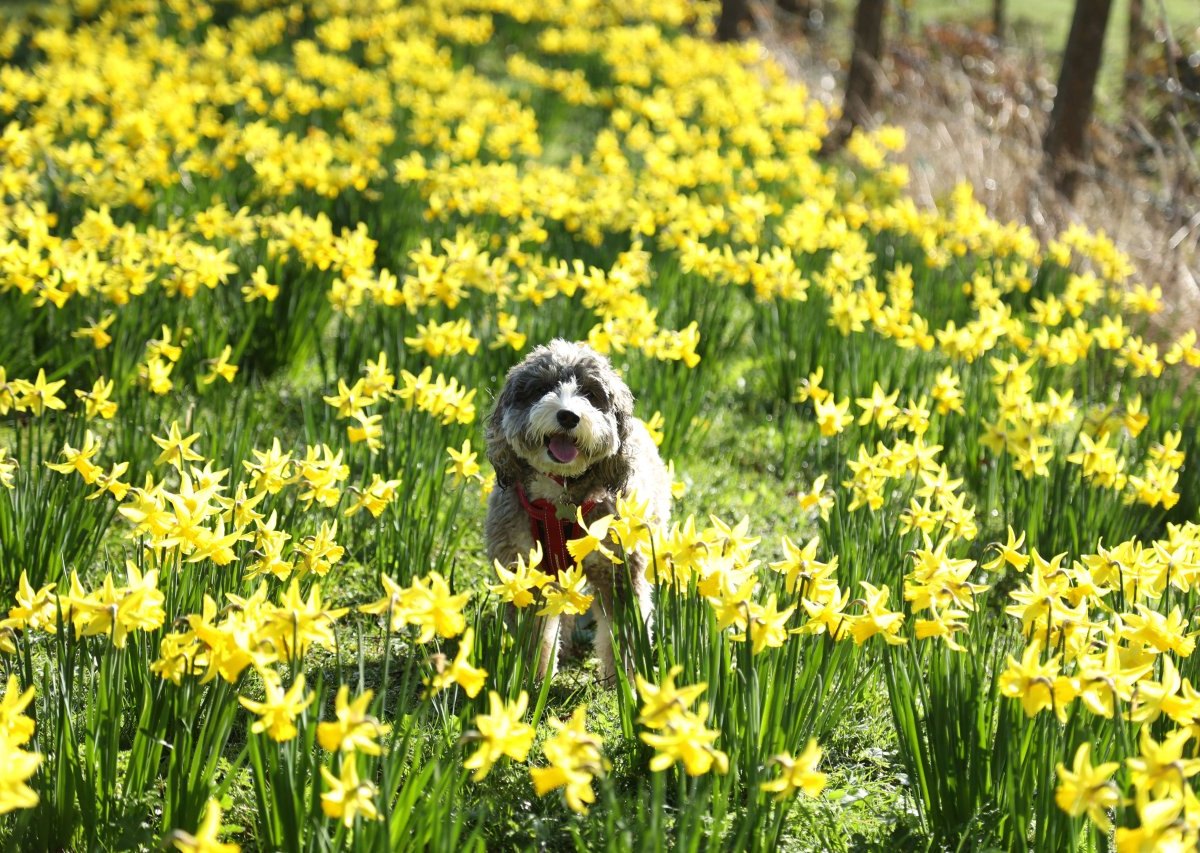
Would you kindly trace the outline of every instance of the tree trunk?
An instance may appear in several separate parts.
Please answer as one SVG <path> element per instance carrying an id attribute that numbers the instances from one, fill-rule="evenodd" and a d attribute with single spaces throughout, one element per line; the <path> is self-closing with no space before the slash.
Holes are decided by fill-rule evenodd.
<path id="1" fill-rule="evenodd" d="M 1143 0 L 1130 0 L 1128 22 L 1128 28 L 1123 87 L 1123 98 L 1127 110 L 1137 111 L 1143 89 L 1141 60 L 1144 49 L 1149 40 L 1149 33 L 1146 26 L 1144 4 Z"/>
<path id="2" fill-rule="evenodd" d="M 1111 9 L 1111 0 L 1076 0 L 1072 24 L 1063 56 L 1054 104 L 1043 143 L 1044 151 L 1056 189 L 1068 199 L 1073 199 L 1079 178 L 1079 168 L 1085 157 L 1086 132 L 1092 116 L 1096 81 L 1101 62 L 1103 42 Z"/>
<path id="3" fill-rule="evenodd" d="M 883 27 L 888 0 L 859 0 L 856 8 L 854 26 L 854 46 L 847 78 L 842 114 L 838 124 L 824 142 L 822 151 L 827 154 L 840 149 L 854 129 L 869 123 L 877 95 L 879 73 L 883 50 Z"/>
<path id="4" fill-rule="evenodd" d="M 811 0 L 777 0 L 776 5 L 785 12 L 796 15 L 807 16 L 811 10 Z"/>
<path id="5" fill-rule="evenodd" d="M 824 27 L 824 16 L 822 0 L 776 0 L 776 8 L 788 14 L 798 18 L 801 29 L 806 35 L 810 35 Z"/>
<path id="6" fill-rule="evenodd" d="M 716 29 L 716 40 L 723 42 L 733 41 L 741 39 L 742 24 L 752 24 L 752 16 L 748 4 L 748 0 L 721 0 L 720 13 Z"/>
<path id="7" fill-rule="evenodd" d="M 992 7 L 992 33 L 995 40 L 999 43 L 1003 43 L 1006 24 L 1006 0 L 993 0 Z"/>

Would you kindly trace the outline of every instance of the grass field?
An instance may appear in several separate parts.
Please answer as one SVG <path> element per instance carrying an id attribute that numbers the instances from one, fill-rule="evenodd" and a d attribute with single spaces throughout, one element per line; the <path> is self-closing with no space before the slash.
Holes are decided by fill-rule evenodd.
<path id="1" fill-rule="evenodd" d="M 832 116 L 755 47 L 711 42 L 716 5 L 682 0 L 509 0 L 95 3 L 79 1 L 10 9 L 0 26 L 0 661 L 0 843 L 13 850 L 944 849 L 1187 849 L 1200 837 L 1194 611 L 1200 603 L 1200 496 L 1196 330 L 1165 342 L 1149 334 L 1152 315 L 1170 308 L 1101 231 L 1075 226 L 1044 246 L 1022 225 L 992 221 L 966 185 L 927 211 L 906 199 L 902 131 L 854 135 L 837 163 L 815 157 Z M 539 680 L 526 649 L 542 615 L 586 612 L 592 596 L 578 572 L 543 574 L 536 552 L 515 566 L 488 565 L 481 540 L 485 500 L 496 485 L 483 453 L 483 424 L 507 369 L 535 345 L 558 336 L 591 342 L 624 375 L 676 481 L 672 524 L 647 524 L 635 494 L 589 528 L 620 570 L 635 550 L 650 563 L 656 617 L 641 626 L 632 601 L 615 602 L 632 670 L 604 688 L 587 653 L 587 619 L 555 679 Z"/>

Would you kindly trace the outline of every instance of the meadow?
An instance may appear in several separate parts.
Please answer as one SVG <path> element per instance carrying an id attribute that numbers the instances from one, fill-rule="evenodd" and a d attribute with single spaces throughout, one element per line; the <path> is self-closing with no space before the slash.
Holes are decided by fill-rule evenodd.
<path id="1" fill-rule="evenodd" d="M 1100 230 L 1075 225 L 1044 245 L 1021 225 L 994 221 L 965 185 L 930 210 L 909 201 L 897 128 L 855 134 L 835 163 L 816 157 L 833 116 L 754 44 L 713 44 L 715 4 L 685 0 L 62 1 L 8 10 L 0 21 L 0 806 L 0 842 L 14 850 L 939 849 L 1186 850 L 1200 838 L 1196 608 L 1200 603 L 1199 346 L 1195 329 L 1167 339 L 1154 321 L 1171 306 Z M 484 500 L 495 484 L 483 454 L 483 423 L 509 366 L 554 336 L 587 341 L 619 368 L 677 481 L 671 525 L 647 525 L 634 497 L 592 527 L 592 545 L 648 557 L 657 614 L 627 649 L 637 673 L 602 688 L 586 652 L 576 651 L 553 680 L 538 681 L 523 649 L 541 614 L 584 612 L 591 599 L 579 573 L 544 574 L 536 552 L 515 566 L 488 565 L 481 542 Z"/>

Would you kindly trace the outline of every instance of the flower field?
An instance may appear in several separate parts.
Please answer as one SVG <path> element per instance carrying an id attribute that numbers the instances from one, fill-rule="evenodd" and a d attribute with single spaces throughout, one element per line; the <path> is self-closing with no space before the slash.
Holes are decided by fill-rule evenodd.
<path id="1" fill-rule="evenodd" d="M 832 116 L 757 46 L 713 43 L 716 3 L 687 0 L 61 1 L 0 9 L 0 616 L 0 842 L 12 850 L 803 849 L 1192 849 L 1200 839 L 1200 663 L 1193 624 L 1200 597 L 1200 344 L 1195 331 L 1164 339 L 1152 317 L 1171 308 L 1101 231 L 1076 226 L 1043 245 L 1023 226 L 993 221 L 965 185 L 931 211 L 906 197 L 902 131 L 858 132 L 835 162 L 816 158 Z M 624 651 L 637 669 L 603 688 L 586 653 L 574 653 L 553 680 L 539 681 L 526 650 L 542 615 L 584 613 L 592 600 L 580 570 L 547 575 L 536 552 L 514 566 L 487 565 L 481 537 L 485 499 L 495 485 L 483 453 L 483 421 L 509 367 L 555 336 L 590 342 L 623 374 L 676 482 L 671 525 L 650 526 L 634 494 L 584 544 L 648 558 L 656 615 Z M 873 761 L 850 747 L 856 732 L 873 731 Z M 898 780 L 886 803 L 870 779 Z M 628 625 L 638 616 L 633 600 L 616 602 Z"/>

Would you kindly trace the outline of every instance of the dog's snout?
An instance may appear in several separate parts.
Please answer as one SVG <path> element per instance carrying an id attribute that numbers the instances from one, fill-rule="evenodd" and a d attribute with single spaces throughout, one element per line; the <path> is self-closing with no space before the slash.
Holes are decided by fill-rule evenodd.
<path id="1" fill-rule="evenodd" d="M 565 429 L 571 429 L 578 425 L 580 418 L 578 414 L 566 409 L 562 409 L 557 412 L 557 422 Z"/>

